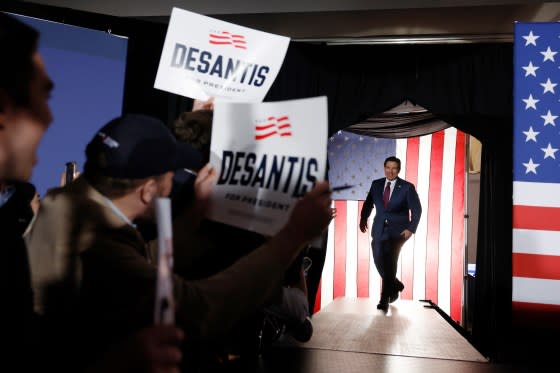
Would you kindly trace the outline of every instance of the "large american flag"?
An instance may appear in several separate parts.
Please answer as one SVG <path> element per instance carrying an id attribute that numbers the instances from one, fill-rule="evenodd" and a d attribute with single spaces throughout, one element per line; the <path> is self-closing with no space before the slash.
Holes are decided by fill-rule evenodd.
<path id="1" fill-rule="evenodd" d="M 518 316 L 543 312 L 560 314 L 560 155 L 558 151 L 560 147 L 560 68 L 560 23 L 516 23 L 515 28 L 514 60 L 514 147 L 513 161 L 514 165 L 513 186 L 513 291 L 512 295 L 514 319 L 521 320 L 526 317 Z"/>
<path id="2" fill-rule="evenodd" d="M 383 164 L 385 158 L 393 154 L 401 159 L 401 171 L 399 175 L 416 186 L 424 210 L 416 233 L 404 246 L 401 253 L 397 276 L 402 279 L 406 287 L 402 293 L 402 299 L 430 299 L 455 320 L 461 321 L 462 282 L 464 269 L 464 198 L 465 172 L 465 135 L 452 127 L 430 135 L 405 139 L 380 139 L 340 131 L 330 139 L 328 152 L 329 166 L 329 182 L 334 186 L 350 184 L 357 185 L 353 189 L 333 194 L 334 205 L 337 209 L 337 216 L 330 226 L 326 258 L 315 311 L 340 296 L 355 297 L 371 297 L 377 300 L 380 293 L 380 279 L 373 262 L 370 244 L 370 232 L 361 233 L 358 227 L 362 205 L 373 179 L 384 177 Z M 374 209 L 370 217 L 369 228 L 372 224 Z"/>

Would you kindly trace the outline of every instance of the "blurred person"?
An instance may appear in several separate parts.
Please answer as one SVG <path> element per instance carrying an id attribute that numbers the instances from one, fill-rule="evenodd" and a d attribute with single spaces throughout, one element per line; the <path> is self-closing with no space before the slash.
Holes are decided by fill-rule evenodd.
<path id="1" fill-rule="evenodd" d="M 179 117 L 174 121 L 171 128 L 174 135 L 177 139 L 190 145 L 201 153 L 207 163 L 209 161 L 212 130 L 213 110 L 201 110 L 181 113 Z"/>
<path id="2" fill-rule="evenodd" d="M 273 342 L 286 333 L 290 335 L 295 339 L 301 342 L 307 342 L 311 338 L 313 331 L 310 312 L 309 313 L 308 292 L 302 252 L 291 267 L 286 271 L 284 284 L 278 299 L 263 309 L 263 313 L 265 317 L 265 329 L 262 331 L 270 333 L 264 337 L 269 339 L 268 343 Z M 267 347 L 263 345 L 263 349 Z"/>
<path id="3" fill-rule="evenodd" d="M 53 84 L 46 71 L 41 56 L 37 50 L 38 34 L 33 28 L 0 11 L 0 49 L 4 52 L 0 62 L 0 185 L 4 186 L 26 181 L 30 178 L 36 159 L 37 146 L 53 119 L 48 103 Z M 78 371 L 77 366 L 65 366 L 71 351 L 57 352 L 57 356 L 47 357 L 46 354 L 55 350 L 53 346 L 48 346 L 52 336 L 44 336 L 45 324 L 33 311 L 33 297 L 27 251 L 19 228 L 11 229 L 12 220 L 0 224 L 0 242 L 2 246 L 4 268 L 0 272 L 1 292 L 6 303 L 0 308 L 0 317 L 2 336 L 7 346 L 2 349 L 2 365 L 15 367 L 19 371 L 28 371 L 40 368 L 48 370 L 50 362 L 61 372 L 66 368 L 70 371 Z M 176 347 L 177 341 L 183 338 L 181 330 L 171 327 L 151 327 L 134 336 L 128 341 L 113 345 L 110 353 L 90 368 L 90 372 L 128 371 L 121 368 L 140 358 L 145 361 L 148 371 L 175 371 L 182 354 Z M 4 209 L 10 201 L 3 188 L 4 202 L 0 209 Z M 18 215 L 11 215 L 17 225 Z M 55 331 L 64 334 L 62 330 Z"/>
<path id="4" fill-rule="evenodd" d="M 153 316 L 157 270 L 155 258 L 135 225 L 141 219 L 154 220 L 153 203 L 155 198 L 168 196 L 171 190 L 174 169 L 189 168 L 191 160 L 199 158 L 192 152 L 178 150 L 190 146 L 176 141 L 162 122 L 152 117 L 128 114 L 111 121 L 97 132 L 86 148 L 86 161 L 82 175 L 71 184 L 48 193 L 43 200 L 37 219 L 28 237 L 29 251 L 44 250 L 65 253 L 72 251 L 79 253 L 79 294 L 83 327 L 93 350 L 103 348 L 107 340 L 128 333 L 152 322 Z M 189 282 L 178 276 L 173 277 L 177 323 L 186 331 L 191 342 L 219 339 L 239 320 L 262 305 L 278 290 L 285 270 L 308 242 L 326 228 L 331 218 L 329 185 L 322 181 L 296 204 L 289 220 L 284 227 L 265 244 L 237 261 L 230 267 L 210 277 Z M 179 216 L 178 220 L 185 219 L 185 229 L 202 217 L 205 205 L 217 176 L 215 170 L 208 164 L 199 171 L 194 185 L 195 199 L 190 210 Z M 184 245 L 175 245 L 174 252 L 188 251 L 190 247 L 188 239 Z M 44 260 L 36 260 L 41 267 L 46 267 Z"/>
<path id="5" fill-rule="evenodd" d="M 239 322 L 228 336 L 229 340 L 224 343 L 224 349 L 236 354 L 246 354 L 253 355 L 268 346 L 265 346 L 287 332 L 303 342 L 309 340 L 312 330 L 307 297 L 307 287 L 302 264 L 304 252 L 303 250 L 287 269 L 284 275 L 282 286 L 271 300 L 262 308 L 249 315 Z M 176 218 L 174 225 L 176 234 L 175 241 L 180 246 L 188 242 L 189 250 L 183 250 L 175 255 L 175 270 L 179 275 L 192 280 L 208 277 L 225 269 L 266 242 L 267 237 L 255 232 L 203 218 L 195 229 L 185 229 L 185 224 Z M 193 111 L 182 113 L 172 124 L 172 132 L 178 140 L 190 144 L 194 148 L 200 151 L 205 161 L 209 161 L 212 130 L 213 107 L 195 100 Z M 176 182 L 171 197 L 174 208 L 178 210 L 189 202 L 189 182 L 182 183 Z M 259 338 L 265 339 L 262 344 L 257 342 Z"/>
<path id="6" fill-rule="evenodd" d="M 15 235 L 22 236 L 30 224 L 35 214 L 34 209 L 36 209 L 36 197 L 37 193 L 34 185 L 29 182 L 0 182 L 0 226 L 4 230 L 12 232 Z"/>
<path id="7" fill-rule="evenodd" d="M 5 187 L 16 181 L 26 182 L 30 177 L 35 160 L 38 143 L 51 122 L 52 117 L 48 104 L 49 95 L 53 85 L 45 70 L 41 56 L 36 50 L 38 36 L 37 32 L 3 13 L 0 13 L 0 47 L 4 54 L 0 61 L 0 144 L 1 148 L 0 180 Z M 13 218 L 12 222 L 4 222 L 0 229 L 0 240 L 2 247 L 4 268 L 0 271 L 3 297 L 10 303 L 0 309 L 3 335 L 10 344 L 5 356 L 10 357 L 29 349 L 33 350 L 38 340 L 38 320 L 33 312 L 33 300 L 28 261 L 25 245 L 22 239 L 23 230 L 12 228 L 18 224 L 16 215 L 2 214 L 8 218 Z M 2 210 L 7 208 L 4 203 Z"/>
<path id="8" fill-rule="evenodd" d="M 183 245 L 187 242 L 191 242 L 190 249 L 178 252 L 175 262 L 175 271 L 185 278 L 194 280 L 207 277 L 227 268 L 240 258 L 246 255 L 262 245 L 266 242 L 266 237 L 258 233 L 203 218 L 198 225 L 185 231 L 184 220 L 174 219 L 174 226 L 176 233 L 175 240 L 178 245 Z M 172 123 L 172 131 L 175 137 L 180 141 L 188 144 L 199 151 L 204 162 L 208 162 L 210 157 L 210 145 L 212 130 L 213 111 L 200 109 L 196 111 L 184 112 Z M 186 178 L 182 180 L 175 180 L 171 196 L 175 212 L 179 211 L 190 204 L 194 197 L 191 186 L 192 178 Z"/>

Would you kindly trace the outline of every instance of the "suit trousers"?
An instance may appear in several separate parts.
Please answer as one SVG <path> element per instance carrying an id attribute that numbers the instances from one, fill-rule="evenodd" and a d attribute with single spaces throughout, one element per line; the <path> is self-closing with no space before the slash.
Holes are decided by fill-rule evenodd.
<path id="1" fill-rule="evenodd" d="M 396 276 L 398 260 L 402 246 L 403 246 L 406 240 L 401 237 L 395 237 L 393 238 L 384 239 L 378 244 L 373 239 L 372 244 L 374 262 L 379 273 L 382 279 L 382 286 L 381 297 L 389 297 L 394 292 L 396 283 Z"/>

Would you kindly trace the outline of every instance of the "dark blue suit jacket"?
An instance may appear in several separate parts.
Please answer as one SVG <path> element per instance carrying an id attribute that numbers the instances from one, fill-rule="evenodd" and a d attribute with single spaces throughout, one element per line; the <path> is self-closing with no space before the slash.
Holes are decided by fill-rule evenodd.
<path id="1" fill-rule="evenodd" d="M 418 195 L 413 184 L 397 177 L 395 186 L 386 210 L 383 203 L 383 194 L 386 178 L 381 178 L 373 181 L 361 212 L 361 216 L 362 220 L 368 218 L 375 205 L 376 213 L 371 231 L 372 237 L 377 238 L 375 241 L 379 242 L 384 239 L 398 237 L 403 230 L 407 229 L 415 234 L 421 216 L 422 210 Z"/>

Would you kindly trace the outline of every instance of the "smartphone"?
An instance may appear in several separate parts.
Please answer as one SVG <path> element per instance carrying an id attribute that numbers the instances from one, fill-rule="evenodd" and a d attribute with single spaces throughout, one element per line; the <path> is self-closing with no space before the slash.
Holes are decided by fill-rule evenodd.
<path id="1" fill-rule="evenodd" d="M 77 167 L 77 163 L 74 161 L 70 161 L 72 162 L 67 162 L 65 165 L 65 184 L 69 184 L 70 183 L 75 179 Z"/>

